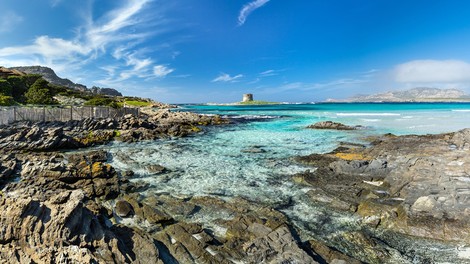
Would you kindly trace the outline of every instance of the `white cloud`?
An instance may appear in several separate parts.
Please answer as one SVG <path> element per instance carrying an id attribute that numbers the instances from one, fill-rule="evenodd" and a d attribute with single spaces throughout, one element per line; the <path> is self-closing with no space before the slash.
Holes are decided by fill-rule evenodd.
<path id="1" fill-rule="evenodd" d="M 228 74 L 224 73 L 221 73 L 219 76 L 212 80 L 212 82 L 234 82 L 238 79 L 242 78 L 243 76 L 244 75 L 240 74 L 233 76 L 233 77 Z"/>
<path id="2" fill-rule="evenodd" d="M 76 35 L 69 39 L 59 38 L 46 35 L 38 36 L 30 45 L 6 47 L 0 48 L 0 61 L 4 66 L 41 65 L 52 67 L 59 73 L 70 76 L 84 65 L 104 55 L 108 55 L 108 50 L 114 50 L 111 55 L 117 60 L 123 60 L 121 67 L 126 67 L 121 74 L 116 73 L 120 70 L 116 67 L 112 75 L 119 76 L 115 81 L 121 80 L 135 76 L 142 76 L 147 77 L 152 71 L 152 60 L 131 49 L 145 37 L 153 33 L 158 29 L 147 30 L 143 32 L 137 31 L 146 28 L 145 17 L 142 13 L 146 4 L 153 0 L 129 0 L 122 6 L 110 11 L 94 20 L 92 16 L 93 11 L 90 5 L 84 17 L 85 22 L 75 30 Z M 4 28 L 3 22 L 4 18 L 0 18 L 0 29 Z M 57 4 L 61 1 L 56 0 L 50 3 Z M 112 66 L 120 63 L 112 62 Z M 111 80 L 109 75 L 106 80 Z M 147 74 L 140 74 L 147 71 Z"/>
<path id="3" fill-rule="evenodd" d="M 15 26 L 23 21 L 23 17 L 22 17 L 11 11 L 6 11 L 0 18 L 0 33 L 9 32 L 15 30 Z"/>
<path id="4" fill-rule="evenodd" d="M 240 11 L 238 18 L 238 24 L 239 26 L 243 25 L 246 21 L 247 17 L 255 10 L 263 6 L 271 0 L 256 0 L 244 5 Z"/>
<path id="5" fill-rule="evenodd" d="M 401 64 L 395 67 L 394 74 L 395 81 L 401 83 L 430 83 L 428 84 L 437 83 L 457 83 L 470 82 L 470 64 L 466 62 L 457 60 L 415 60 Z"/>
<path id="6" fill-rule="evenodd" d="M 264 72 L 259 73 L 259 77 L 267 77 L 279 75 L 279 73 L 283 72 L 284 70 L 285 72 L 285 69 L 277 70 L 269 69 L 271 70 L 262 71 Z"/>
<path id="7" fill-rule="evenodd" d="M 162 65 L 161 65 L 154 66 L 153 71 L 153 72 L 155 76 L 160 78 L 164 77 L 169 74 L 173 72 L 175 70 L 167 67 L 168 66 Z"/>
<path id="8" fill-rule="evenodd" d="M 274 70 L 267 70 L 265 71 L 260 73 L 259 75 L 264 77 L 277 75 L 276 71 Z"/>

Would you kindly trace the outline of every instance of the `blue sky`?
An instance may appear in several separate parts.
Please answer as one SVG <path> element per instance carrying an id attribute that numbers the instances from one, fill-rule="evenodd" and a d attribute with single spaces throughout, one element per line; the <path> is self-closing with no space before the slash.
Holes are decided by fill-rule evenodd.
<path id="1" fill-rule="evenodd" d="M 264 0 L 40 0 L 1 0 L 0 5 L 0 66 L 42 65 L 52 67 L 59 75 L 88 86 L 113 87 L 128 95 L 147 97 L 166 102 L 180 103 L 189 102 L 231 102 L 240 100 L 243 93 L 255 93 L 255 99 L 275 101 L 306 102 L 417 87 L 458 88 L 470 92 L 470 1 L 420 0 L 318 0 L 298 1 Z"/>

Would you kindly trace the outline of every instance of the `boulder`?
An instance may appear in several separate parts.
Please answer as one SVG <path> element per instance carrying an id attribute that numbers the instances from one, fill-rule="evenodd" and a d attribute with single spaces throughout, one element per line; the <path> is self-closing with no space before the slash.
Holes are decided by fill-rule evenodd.
<path id="1" fill-rule="evenodd" d="M 115 213 L 120 217 L 124 218 L 133 216 L 134 214 L 134 210 L 131 204 L 126 201 L 120 200 L 121 201 L 117 201 L 114 208 Z"/>

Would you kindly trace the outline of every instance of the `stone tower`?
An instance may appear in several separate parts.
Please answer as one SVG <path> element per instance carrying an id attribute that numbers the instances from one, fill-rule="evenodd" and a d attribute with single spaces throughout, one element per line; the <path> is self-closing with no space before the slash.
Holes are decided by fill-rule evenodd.
<path id="1" fill-rule="evenodd" d="M 253 94 L 244 94 L 243 97 L 243 101 L 241 102 L 248 102 L 253 101 Z"/>

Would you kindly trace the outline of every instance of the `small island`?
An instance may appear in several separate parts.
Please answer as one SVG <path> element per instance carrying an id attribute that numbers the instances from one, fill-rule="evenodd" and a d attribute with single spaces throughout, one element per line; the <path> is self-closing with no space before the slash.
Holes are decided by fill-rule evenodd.
<path id="1" fill-rule="evenodd" d="M 273 102 L 261 100 L 254 100 L 254 98 L 253 94 L 249 93 L 247 94 L 243 94 L 243 96 L 242 101 L 238 102 L 221 104 L 219 103 L 207 103 L 207 105 L 220 105 L 225 106 L 223 105 L 230 106 L 236 106 L 255 105 L 273 105 L 282 104 L 278 102 Z"/>

